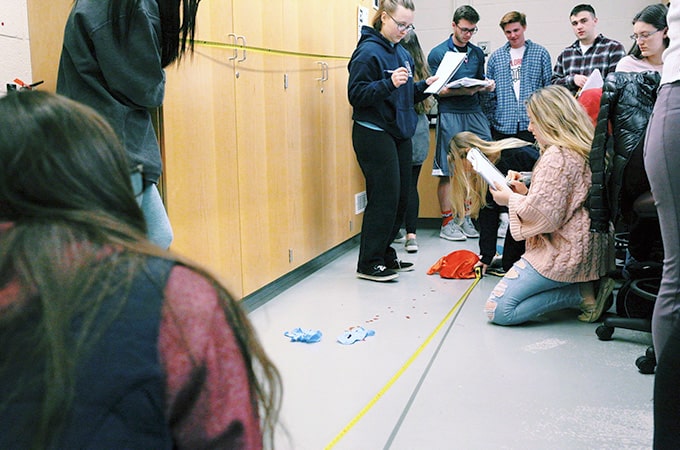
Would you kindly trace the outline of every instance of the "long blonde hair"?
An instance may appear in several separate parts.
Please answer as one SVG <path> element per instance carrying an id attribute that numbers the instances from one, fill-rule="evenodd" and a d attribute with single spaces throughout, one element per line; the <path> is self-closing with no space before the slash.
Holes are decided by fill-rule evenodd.
<path id="1" fill-rule="evenodd" d="M 533 127 L 536 127 L 543 140 L 539 144 L 542 153 L 549 147 L 553 146 L 575 152 L 587 160 L 589 155 L 594 135 L 594 127 L 590 118 L 583 107 L 565 87 L 558 85 L 553 85 L 536 90 L 528 99 L 526 105 L 527 112 Z"/>
<path id="2" fill-rule="evenodd" d="M 447 157 L 451 175 L 451 203 L 453 215 L 461 219 L 467 214 L 474 218 L 478 216 L 480 209 L 486 206 L 486 195 L 489 185 L 473 170 L 469 168 L 466 158 L 468 152 L 472 147 L 477 148 L 495 165 L 501 158 L 502 151 L 506 149 L 523 147 L 532 145 L 531 143 L 515 138 L 509 138 L 496 141 L 485 141 L 472 132 L 465 131 L 457 134 L 450 141 Z"/>

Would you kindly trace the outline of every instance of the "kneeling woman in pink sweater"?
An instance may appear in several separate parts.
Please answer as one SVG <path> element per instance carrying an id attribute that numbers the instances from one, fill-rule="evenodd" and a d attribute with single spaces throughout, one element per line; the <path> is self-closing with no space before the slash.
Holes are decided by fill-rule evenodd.
<path id="1" fill-rule="evenodd" d="M 526 239 L 526 251 L 493 290 L 485 306 L 485 311 L 490 321 L 500 325 L 514 325 L 530 321 L 549 311 L 578 307 L 583 311 L 577 318 L 585 323 L 599 320 L 614 284 L 613 280 L 605 276 L 613 266 L 613 234 L 590 232 L 590 219 L 585 203 L 591 184 L 591 172 L 588 161 L 594 130 L 588 115 L 565 87 L 554 85 L 536 91 L 527 101 L 527 110 L 530 120 L 529 130 L 533 133 L 541 149 L 541 155 L 534 169 L 530 189 L 518 181 L 511 181 L 512 190 L 499 186 L 491 192 L 496 203 L 508 206 L 511 232 L 517 239 Z"/>

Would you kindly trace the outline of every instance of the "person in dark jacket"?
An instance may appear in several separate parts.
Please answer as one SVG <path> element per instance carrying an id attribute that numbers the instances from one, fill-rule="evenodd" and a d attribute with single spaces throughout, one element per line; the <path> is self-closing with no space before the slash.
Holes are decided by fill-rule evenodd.
<path id="1" fill-rule="evenodd" d="M 159 107 L 163 101 L 165 89 L 165 68 L 193 48 L 195 21 L 199 0 L 76 0 L 66 23 L 57 79 L 57 93 L 90 106 L 106 118 L 125 147 L 131 169 L 142 165 L 144 188 L 140 201 L 147 225 L 150 240 L 166 250 L 173 240 L 172 228 L 157 188 L 162 169 L 160 150 L 153 125 L 150 110 Z"/>
<path id="2" fill-rule="evenodd" d="M 641 195 L 650 190 L 650 185 L 643 163 L 643 151 L 645 131 L 657 97 L 657 90 L 661 78 L 659 72 L 617 72 L 609 74 L 604 82 L 600 108 L 590 158 L 593 183 L 590 190 L 589 205 L 592 231 L 607 232 L 622 219 L 630 231 L 631 240 L 629 246 L 633 253 L 648 254 L 655 247 L 654 242 L 659 233 L 656 221 L 640 220 L 634 216 L 632 209 L 634 201 Z M 645 259 L 656 259 L 652 254 Z"/>
<path id="3" fill-rule="evenodd" d="M 348 97 L 353 109 L 353 124 L 352 139 L 357 159 L 366 180 L 367 205 L 364 213 L 357 270 L 357 277 L 374 281 L 388 281 L 397 278 L 397 271 L 413 271 L 413 264 L 399 260 L 395 250 L 390 245 L 398 232 L 406 210 L 411 172 L 412 150 L 411 138 L 416 130 L 417 116 L 413 105 L 427 98 L 424 89 L 435 80 L 434 76 L 418 82 L 413 82 L 414 61 L 410 54 L 399 43 L 413 28 L 414 8 L 413 0 L 383 0 L 374 17 L 372 27 L 364 26 L 361 31 L 361 37 L 349 63 Z"/>
<path id="4" fill-rule="evenodd" d="M 452 170 L 452 205 L 455 213 L 465 208 L 465 202 L 468 201 L 470 214 L 477 219 L 480 226 L 480 264 L 483 273 L 487 273 L 487 269 L 496 254 L 497 245 L 497 232 L 501 213 L 508 210 L 496 204 L 484 180 L 471 167 L 466 159 L 468 151 L 472 148 L 477 148 L 506 176 L 511 169 L 517 172 L 531 172 L 539 156 L 539 150 L 531 143 L 515 138 L 508 138 L 497 141 L 485 141 L 472 132 L 462 132 L 455 135 L 450 142 L 448 156 L 451 167 L 465 168 L 462 170 Z M 501 270 L 494 268 L 493 275 L 501 275 L 512 267 L 515 262 L 519 260 L 525 250 L 524 240 L 515 240 L 509 231 L 505 236 Z"/>

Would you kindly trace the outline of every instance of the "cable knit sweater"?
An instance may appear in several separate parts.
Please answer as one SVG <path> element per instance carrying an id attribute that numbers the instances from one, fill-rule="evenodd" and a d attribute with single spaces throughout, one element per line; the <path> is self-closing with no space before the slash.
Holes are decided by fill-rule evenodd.
<path id="1" fill-rule="evenodd" d="M 544 152 L 534 168 L 530 190 L 527 195 L 512 194 L 509 201 L 510 228 L 514 239 L 526 239 L 526 251 L 523 256 L 541 275 L 552 280 L 564 282 L 581 282 L 599 279 L 613 268 L 613 233 L 591 233 L 589 216 L 585 203 L 591 183 L 591 173 L 588 161 L 574 152 L 552 146 Z"/>

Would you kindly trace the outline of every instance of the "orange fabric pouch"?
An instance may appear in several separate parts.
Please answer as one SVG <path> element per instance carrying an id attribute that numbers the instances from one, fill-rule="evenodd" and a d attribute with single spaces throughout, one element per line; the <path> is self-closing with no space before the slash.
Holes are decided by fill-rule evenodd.
<path id="1" fill-rule="evenodd" d="M 471 279 L 476 277 L 474 267 L 476 263 L 480 260 L 477 254 L 468 250 L 457 250 L 441 258 L 428 270 L 427 274 L 430 275 L 435 273 L 439 273 L 440 277 L 454 279 Z"/>

